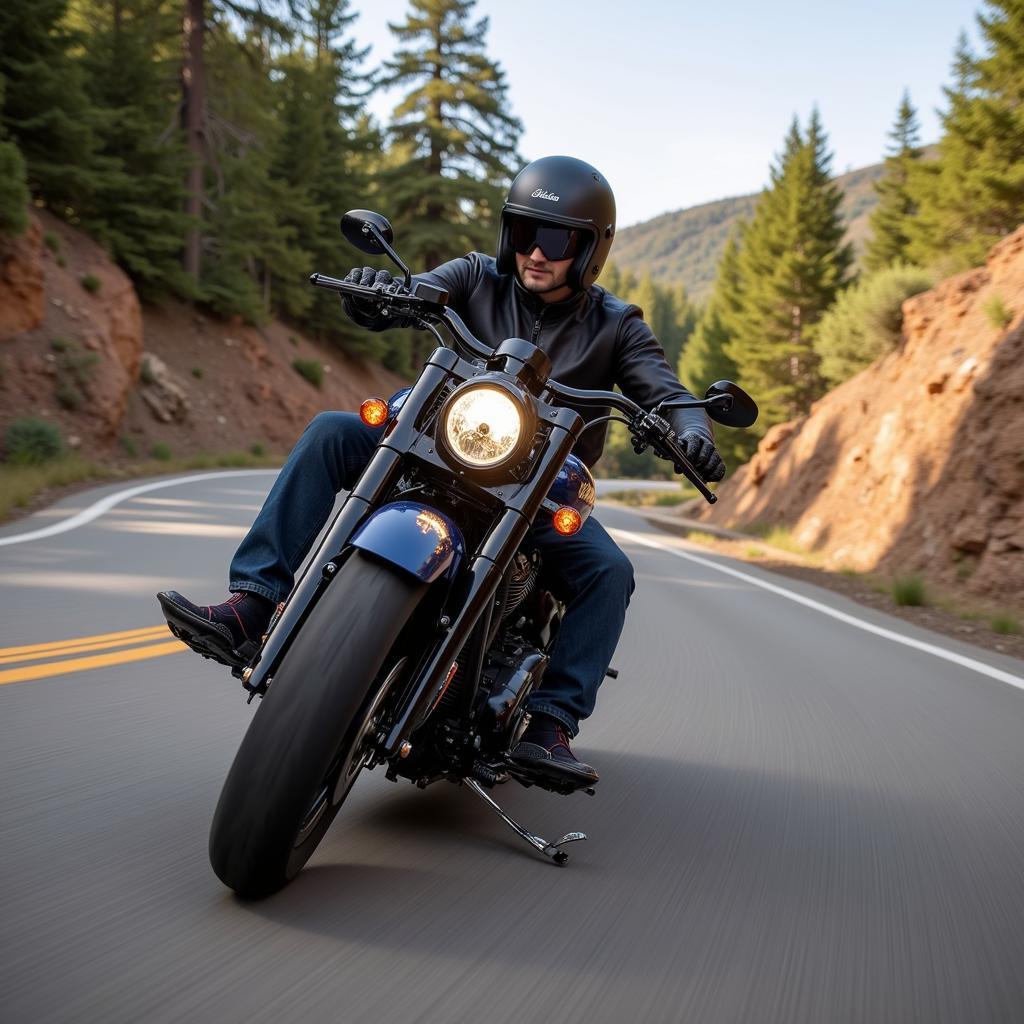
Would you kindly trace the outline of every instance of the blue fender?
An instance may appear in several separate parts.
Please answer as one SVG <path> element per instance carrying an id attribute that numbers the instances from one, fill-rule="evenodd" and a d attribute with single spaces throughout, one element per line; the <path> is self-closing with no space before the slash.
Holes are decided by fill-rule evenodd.
<path id="1" fill-rule="evenodd" d="M 427 584 L 443 576 L 452 577 L 465 556 L 465 543 L 460 530 L 450 517 L 426 505 L 405 501 L 385 505 L 374 511 L 356 531 L 350 542 L 352 546 L 370 553 L 412 574 Z"/>

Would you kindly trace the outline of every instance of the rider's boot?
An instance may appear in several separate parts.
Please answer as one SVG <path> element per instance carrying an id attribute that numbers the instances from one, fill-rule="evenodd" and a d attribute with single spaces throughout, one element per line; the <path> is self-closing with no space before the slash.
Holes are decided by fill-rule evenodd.
<path id="1" fill-rule="evenodd" d="M 599 780 L 598 772 L 591 766 L 578 760 L 572 752 L 568 733 L 564 725 L 555 718 L 538 713 L 533 715 L 526 729 L 510 754 L 511 759 L 520 766 L 559 780 L 571 782 L 581 787 L 592 785 Z"/>
<path id="2" fill-rule="evenodd" d="M 234 668 L 242 667 L 249 662 L 258 649 L 276 606 L 273 602 L 253 592 L 245 591 L 233 594 L 230 599 L 220 604 L 203 606 L 195 605 L 178 592 L 168 591 L 157 595 L 171 632 L 197 653 Z"/>

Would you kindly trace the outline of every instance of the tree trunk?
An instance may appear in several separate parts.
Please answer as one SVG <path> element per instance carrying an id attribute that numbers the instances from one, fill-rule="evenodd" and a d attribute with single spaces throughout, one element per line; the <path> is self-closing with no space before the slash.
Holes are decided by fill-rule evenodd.
<path id="1" fill-rule="evenodd" d="M 204 0 L 186 0 L 183 28 L 185 51 L 182 73 L 182 122 L 190 161 L 186 176 L 186 213 L 192 222 L 187 233 L 183 262 L 184 270 L 198 283 L 201 271 L 201 226 L 204 167 L 204 131 L 206 92 L 206 79 L 203 49 L 205 21 Z"/>

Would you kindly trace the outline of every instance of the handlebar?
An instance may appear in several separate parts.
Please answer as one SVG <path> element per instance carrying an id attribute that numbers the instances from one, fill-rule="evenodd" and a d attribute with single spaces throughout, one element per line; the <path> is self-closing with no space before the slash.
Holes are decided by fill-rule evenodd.
<path id="1" fill-rule="evenodd" d="M 442 290 L 417 281 L 411 293 L 398 281 L 392 286 L 364 286 L 314 272 L 309 278 L 311 285 L 375 303 L 385 315 L 410 318 L 427 326 L 435 322 L 444 325 L 464 348 L 478 358 L 489 359 L 495 351 L 475 337 L 459 316 L 447 306 L 448 294 Z M 625 396 L 617 392 L 577 389 L 549 378 L 544 387 L 544 394 L 562 399 L 573 405 L 618 409 L 629 417 L 631 432 L 653 448 L 656 454 L 673 463 L 710 504 L 716 503 L 718 497 L 709 490 L 687 458 L 670 424 L 655 411 L 650 413 Z M 710 401 L 695 400 L 681 407 L 704 408 Z"/>

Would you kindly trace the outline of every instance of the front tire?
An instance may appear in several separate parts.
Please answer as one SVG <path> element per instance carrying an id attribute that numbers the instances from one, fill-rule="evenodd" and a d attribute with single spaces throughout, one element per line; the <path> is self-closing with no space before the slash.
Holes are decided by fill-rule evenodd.
<path id="1" fill-rule="evenodd" d="M 352 761 L 352 748 L 366 740 L 367 722 L 380 704 L 381 689 L 373 685 L 390 650 L 422 598 L 427 585 L 354 550 L 310 614 L 274 676 L 272 684 L 247 731 L 224 784 L 211 827 L 209 850 L 211 863 L 219 879 L 244 897 L 268 896 L 291 880 L 306 863 L 337 813 L 360 767 Z"/>

